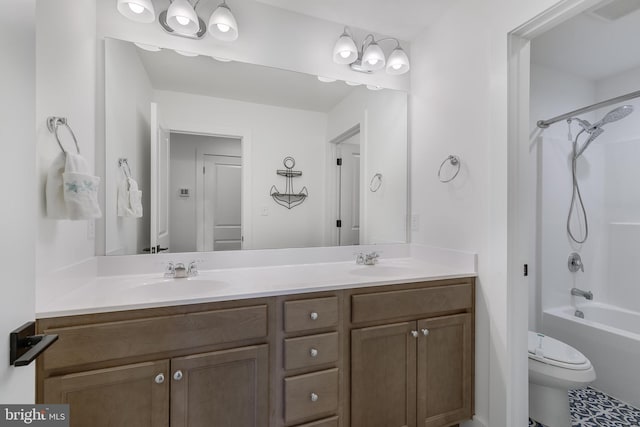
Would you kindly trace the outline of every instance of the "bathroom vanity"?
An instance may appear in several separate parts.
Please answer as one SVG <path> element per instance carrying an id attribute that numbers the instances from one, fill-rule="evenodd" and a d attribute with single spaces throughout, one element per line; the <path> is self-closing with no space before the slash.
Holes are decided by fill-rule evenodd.
<path id="1" fill-rule="evenodd" d="M 264 278 L 253 283 L 254 295 L 224 297 L 223 291 L 210 297 L 211 302 L 175 301 L 137 309 L 133 292 L 129 303 L 111 311 L 93 308 L 74 315 L 47 313 L 37 321 L 38 333 L 57 333 L 60 340 L 40 357 L 37 364 L 37 402 L 70 403 L 72 425 L 85 426 L 129 425 L 142 426 L 278 426 L 331 427 L 448 426 L 473 417 L 475 274 L 411 260 L 391 261 L 373 266 L 356 266 L 351 263 L 294 266 L 295 271 L 311 273 L 305 285 L 278 287 L 273 282 L 279 274 L 280 282 L 294 281 L 286 267 L 253 268 L 243 274 Z M 311 270 L 330 270 L 334 279 L 318 278 Z M 154 286 L 177 284 L 187 289 L 193 282 L 176 280 Z M 359 272 L 347 277 L 341 271 Z"/>

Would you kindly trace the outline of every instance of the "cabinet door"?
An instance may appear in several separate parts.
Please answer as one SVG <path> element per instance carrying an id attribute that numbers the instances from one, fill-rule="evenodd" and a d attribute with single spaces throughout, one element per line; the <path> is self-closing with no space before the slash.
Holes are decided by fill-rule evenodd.
<path id="1" fill-rule="evenodd" d="M 169 382 L 168 378 L 169 362 L 165 360 L 84 372 L 47 378 L 44 382 L 44 403 L 65 403 L 70 405 L 70 426 L 75 427 L 128 427 L 132 426 L 147 427 L 169 427 Z"/>
<path id="2" fill-rule="evenodd" d="M 268 347 L 266 344 L 176 358 L 171 360 L 171 427 L 264 427 L 268 425 L 269 388 L 268 383 Z"/>
<path id="3" fill-rule="evenodd" d="M 414 321 L 352 330 L 351 335 L 351 425 L 355 427 L 416 427 L 416 339 L 414 335 L 416 325 Z"/>
<path id="4" fill-rule="evenodd" d="M 418 397 L 417 401 L 418 409 L 418 421 L 420 426 L 428 427 L 443 426 L 456 422 L 472 418 L 472 365 L 473 361 L 472 346 L 472 329 L 471 314 L 462 314 L 418 321 L 420 337 L 418 341 L 418 378 L 417 383 Z"/>

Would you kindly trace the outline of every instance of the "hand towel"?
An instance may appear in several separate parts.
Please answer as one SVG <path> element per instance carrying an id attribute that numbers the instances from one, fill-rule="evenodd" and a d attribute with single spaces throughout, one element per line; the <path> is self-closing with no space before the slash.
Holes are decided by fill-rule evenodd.
<path id="1" fill-rule="evenodd" d="M 101 211 L 98 202 L 98 191 L 100 178 L 87 173 L 89 169 L 85 159 L 77 154 L 67 153 L 64 173 L 62 174 L 63 186 L 63 192 L 68 218 L 74 220 L 101 218 Z"/>
<path id="2" fill-rule="evenodd" d="M 66 161 L 66 153 L 60 153 L 54 160 L 48 171 L 46 183 L 45 195 L 46 199 L 46 213 L 48 218 L 57 219 L 68 219 L 66 204 L 64 198 L 63 183 L 63 179 L 62 175 L 64 172 Z"/>
<path id="3" fill-rule="evenodd" d="M 143 213 L 142 206 L 142 193 L 138 188 L 138 184 L 134 179 L 125 177 L 125 179 L 121 181 L 118 187 L 118 196 L 117 200 L 118 216 L 123 217 L 128 217 L 137 218 L 142 217 Z"/>

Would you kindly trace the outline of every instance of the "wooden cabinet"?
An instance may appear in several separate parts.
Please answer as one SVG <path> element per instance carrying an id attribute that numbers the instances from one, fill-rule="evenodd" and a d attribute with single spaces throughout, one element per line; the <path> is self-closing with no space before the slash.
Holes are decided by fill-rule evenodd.
<path id="1" fill-rule="evenodd" d="M 163 361 L 135 364 L 52 377 L 44 380 L 44 403 L 65 403 L 70 405 L 70 426 L 75 427 L 103 427 L 120 426 L 163 427 L 169 425 L 169 361 Z"/>
<path id="2" fill-rule="evenodd" d="M 423 315 L 437 313 L 433 317 L 353 329 L 351 333 L 351 426 L 384 427 L 437 427 L 448 426 L 472 418 L 473 411 L 473 294 L 471 285 L 460 285 L 447 288 L 419 289 L 353 296 L 353 306 L 352 319 L 359 321 L 378 322 L 387 318 L 414 317 L 421 315 L 415 298 L 430 296 L 421 303 Z M 429 297 L 435 297 L 436 304 L 429 304 Z M 448 312 L 461 312 L 456 314 L 441 315 Z"/>
<path id="3" fill-rule="evenodd" d="M 57 333 L 61 338 L 36 362 L 37 403 L 69 403 L 72 427 L 380 427 L 446 427 L 473 417 L 474 317 L 474 279 L 468 278 L 283 296 L 46 319 L 37 320 L 37 333 Z"/>

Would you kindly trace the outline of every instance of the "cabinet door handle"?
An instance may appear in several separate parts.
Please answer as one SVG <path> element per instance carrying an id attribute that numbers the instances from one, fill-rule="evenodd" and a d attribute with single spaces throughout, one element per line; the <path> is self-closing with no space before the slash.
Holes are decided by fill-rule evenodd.
<path id="1" fill-rule="evenodd" d="M 315 321 L 316 320 L 319 318 L 319 314 L 316 312 L 311 312 L 310 315 L 310 319 Z"/>
<path id="2" fill-rule="evenodd" d="M 155 383 L 160 384 L 164 383 L 165 379 L 164 375 L 162 372 L 155 377 Z"/>
<path id="3" fill-rule="evenodd" d="M 315 393 L 312 392 L 310 395 L 310 399 L 312 402 L 316 402 L 319 398 L 319 396 Z"/>
<path id="4" fill-rule="evenodd" d="M 174 380 L 179 381 L 183 378 L 183 374 L 181 370 L 179 370 L 174 373 L 173 378 Z"/>
<path id="5" fill-rule="evenodd" d="M 313 358 L 317 357 L 318 355 L 318 350 L 315 348 L 311 348 L 309 352 L 310 356 Z"/>
<path id="6" fill-rule="evenodd" d="M 412 329 L 411 334 L 414 338 L 417 338 L 418 336 L 419 335 L 417 330 L 413 330 Z"/>
<path id="7" fill-rule="evenodd" d="M 427 328 L 423 328 L 422 330 L 421 328 L 422 333 L 424 336 L 428 336 L 429 334 L 429 330 Z"/>

